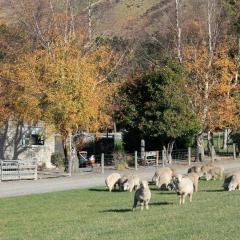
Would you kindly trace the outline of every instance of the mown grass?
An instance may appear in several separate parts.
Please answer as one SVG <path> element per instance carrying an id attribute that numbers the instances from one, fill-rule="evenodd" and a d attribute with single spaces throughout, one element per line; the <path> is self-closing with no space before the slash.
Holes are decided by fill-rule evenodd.
<path id="1" fill-rule="evenodd" d="M 225 192 L 221 190 L 222 181 L 214 181 L 208 182 L 202 181 L 200 184 L 201 192 L 195 194 L 192 204 L 188 200 L 184 206 L 179 206 L 177 196 L 174 192 L 162 191 L 158 191 L 152 186 L 152 199 L 149 211 L 142 211 L 138 208 L 136 212 L 130 212 L 134 193 L 118 192 L 109 193 L 103 188 L 96 188 L 61 192 L 20 197 L 0 199 L 0 240 L 26 240 L 31 239 L 56 240 L 105 239 L 109 240 L 114 239 L 130 239 L 152 240 L 156 239 L 173 240 L 199 240 L 206 239 L 217 240 L 221 239 L 234 240 L 239 239 L 239 231 L 240 213 L 239 209 L 240 197 L 240 191 L 230 192 Z"/>

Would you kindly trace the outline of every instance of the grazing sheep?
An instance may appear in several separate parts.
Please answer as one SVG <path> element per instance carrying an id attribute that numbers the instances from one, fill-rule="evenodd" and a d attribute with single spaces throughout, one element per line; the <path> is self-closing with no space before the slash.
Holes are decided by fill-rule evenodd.
<path id="1" fill-rule="evenodd" d="M 174 172 L 175 174 L 175 169 L 174 169 L 167 167 L 162 167 L 164 168 L 159 168 L 156 170 L 154 175 L 152 179 L 152 182 L 156 182 L 157 179 L 160 174 L 161 176 L 161 174 L 166 172 L 173 173 Z"/>
<path id="2" fill-rule="evenodd" d="M 198 190 L 199 175 L 200 174 L 193 172 L 191 172 L 185 175 L 185 176 L 189 178 L 193 183 L 194 188 L 194 192 L 197 192 Z"/>
<path id="3" fill-rule="evenodd" d="M 188 169 L 188 173 L 196 173 L 200 176 L 198 177 L 202 177 L 203 174 L 202 169 L 202 165 L 196 165 L 192 166 L 192 167 Z"/>
<path id="4" fill-rule="evenodd" d="M 113 173 L 111 174 L 106 178 L 105 183 L 110 192 L 112 191 L 112 189 L 116 187 L 116 184 L 120 185 L 119 184 L 119 180 L 121 177 L 119 173 Z M 119 187 L 120 189 L 120 186 Z"/>
<path id="5" fill-rule="evenodd" d="M 130 178 L 130 175 L 123 175 L 119 180 L 119 187 L 121 191 L 124 191 L 124 186 L 123 186 L 126 181 Z"/>
<path id="6" fill-rule="evenodd" d="M 190 179 L 189 177 L 181 175 L 182 174 L 176 174 L 173 178 L 174 185 L 177 192 L 179 196 L 180 202 L 180 204 L 184 204 L 185 203 L 185 199 L 187 195 L 189 196 L 190 200 L 191 203 L 192 201 L 193 192 L 194 186 L 193 188 L 193 183 Z"/>
<path id="7" fill-rule="evenodd" d="M 172 186 L 172 173 L 168 172 L 164 172 L 166 173 L 163 173 L 159 176 L 158 177 L 156 180 L 156 185 L 158 189 L 166 189 L 170 190 L 172 189 L 171 184 Z"/>
<path id="8" fill-rule="evenodd" d="M 138 189 L 140 185 L 140 179 L 139 177 L 135 175 L 131 175 L 123 184 L 123 190 L 126 191 L 133 192 L 131 191 L 135 188 L 136 189 Z"/>
<path id="9" fill-rule="evenodd" d="M 219 178 L 222 179 L 224 174 L 224 167 L 221 165 L 213 165 L 213 167 L 209 170 L 208 175 L 208 179 L 210 175 L 210 179 L 214 179 L 215 180 Z"/>
<path id="10" fill-rule="evenodd" d="M 147 211 L 149 208 L 148 204 L 151 198 L 151 192 L 149 188 L 148 183 L 147 181 L 142 181 L 140 185 L 140 188 L 135 192 L 133 208 L 132 207 L 133 212 L 136 208 L 138 202 L 140 202 L 141 208 L 142 211 L 143 209 L 143 207 L 146 206 Z"/>
<path id="11" fill-rule="evenodd" d="M 154 181 L 156 185 L 159 189 L 163 188 L 167 188 L 167 190 L 170 186 L 172 177 L 176 172 L 175 169 L 170 168 L 166 167 L 162 168 L 157 169 L 152 179 L 153 183 Z"/>
<path id="12" fill-rule="evenodd" d="M 225 179 L 224 184 L 223 186 L 225 190 L 232 191 L 238 189 L 240 190 L 240 171 L 233 173 L 226 176 Z"/>
<path id="13" fill-rule="evenodd" d="M 215 180 L 218 178 L 222 179 L 223 177 L 224 171 L 224 167 L 220 165 L 211 164 L 207 164 L 202 167 L 203 177 L 204 175 L 207 181 L 208 181 L 212 179 Z"/>

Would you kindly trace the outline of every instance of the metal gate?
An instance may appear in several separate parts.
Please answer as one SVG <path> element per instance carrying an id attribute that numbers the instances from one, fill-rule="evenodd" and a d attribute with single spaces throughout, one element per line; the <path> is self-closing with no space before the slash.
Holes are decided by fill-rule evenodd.
<path id="1" fill-rule="evenodd" d="M 1 181 L 18 180 L 23 180 L 32 179 L 37 180 L 37 160 L 0 160 L 0 179 Z"/>

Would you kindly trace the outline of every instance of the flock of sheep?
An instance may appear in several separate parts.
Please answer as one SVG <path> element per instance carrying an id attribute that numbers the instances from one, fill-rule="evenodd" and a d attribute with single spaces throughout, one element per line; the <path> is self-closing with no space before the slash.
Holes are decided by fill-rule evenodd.
<path id="1" fill-rule="evenodd" d="M 193 193 L 198 191 L 198 182 L 200 177 L 204 177 L 208 181 L 212 179 L 222 179 L 224 175 L 224 168 L 223 166 L 210 163 L 207 164 L 195 165 L 189 168 L 187 174 L 181 174 L 177 173 L 175 169 L 167 167 L 158 168 L 155 173 L 151 181 L 154 182 L 158 189 L 162 189 L 175 190 L 178 195 L 180 200 L 180 204 L 184 204 L 187 196 L 189 196 L 190 202 L 192 201 Z M 148 205 L 151 198 L 151 192 L 148 185 L 148 181 L 144 180 L 140 181 L 139 177 L 135 175 L 124 175 L 122 176 L 118 173 L 113 173 L 107 177 L 105 181 L 106 185 L 110 192 L 118 185 L 120 191 L 127 191 L 131 192 L 135 189 L 136 190 L 134 198 L 134 202 L 132 210 L 134 211 L 138 203 L 140 201 L 141 209 L 142 211 L 144 206 L 148 209 L 149 207 Z M 236 171 L 225 176 L 224 184 L 223 185 L 224 189 L 228 191 L 232 191 L 238 189 L 240 190 L 240 171 Z"/>

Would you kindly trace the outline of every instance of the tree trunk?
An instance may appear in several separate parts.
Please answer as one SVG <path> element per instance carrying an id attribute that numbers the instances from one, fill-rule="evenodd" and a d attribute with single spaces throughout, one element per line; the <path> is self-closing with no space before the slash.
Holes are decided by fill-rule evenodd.
<path id="1" fill-rule="evenodd" d="M 67 138 L 63 137 L 62 142 L 63 149 L 64 155 L 64 162 L 65 172 L 68 172 L 69 170 L 69 156 L 68 152 L 69 153 L 68 149 Z"/>
<path id="2" fill-rule="evenodd" d="M 176 19 L 177 35 L 177 50 L 178 58 L 180 62 L 181 63 L 182 63 L 182 59 L 181 46 L 181 33 L 180 18 L 180 0 L 175 0 L 176 8 Z"/>
<path id="3" fill-rule="evenodd" d="M 227 145 L 230 129 L 229 128 L 225 128 L 224 130 L 223 139 L 223 145 L 222 147 L 225 151 L 227 149 Z"/>
<path id="4" fill-rule="evenodd" d="M 213 132 L 209 131 L 208 132 L 208 136 L 207 134 L 208 138 L 208 145 L 207 143 L 208 147 L 208 150 L 213 161 L 215 160 L 216 153 L 215 151 L 213 137 Z"/>
<path id="5" fill-rule="evenodd" d="M 172 154 L 173 148 L 175 141 L 176 140 L 172 140 L 167 144 L 167 148 L 166 146 L 162 147 L 164 148 L 164 151 L 166 155 L 166 159 L 169 164 L 172 164 Z"/>
<path id="6" fill-rule="evenodd" d="M 196 136 L 196 156 L 195 161 L 200 162 L 204 161 L 205 154 L 204 151 L 204 147 L 203 134 L 202 132 L 200 133 Z"/>

